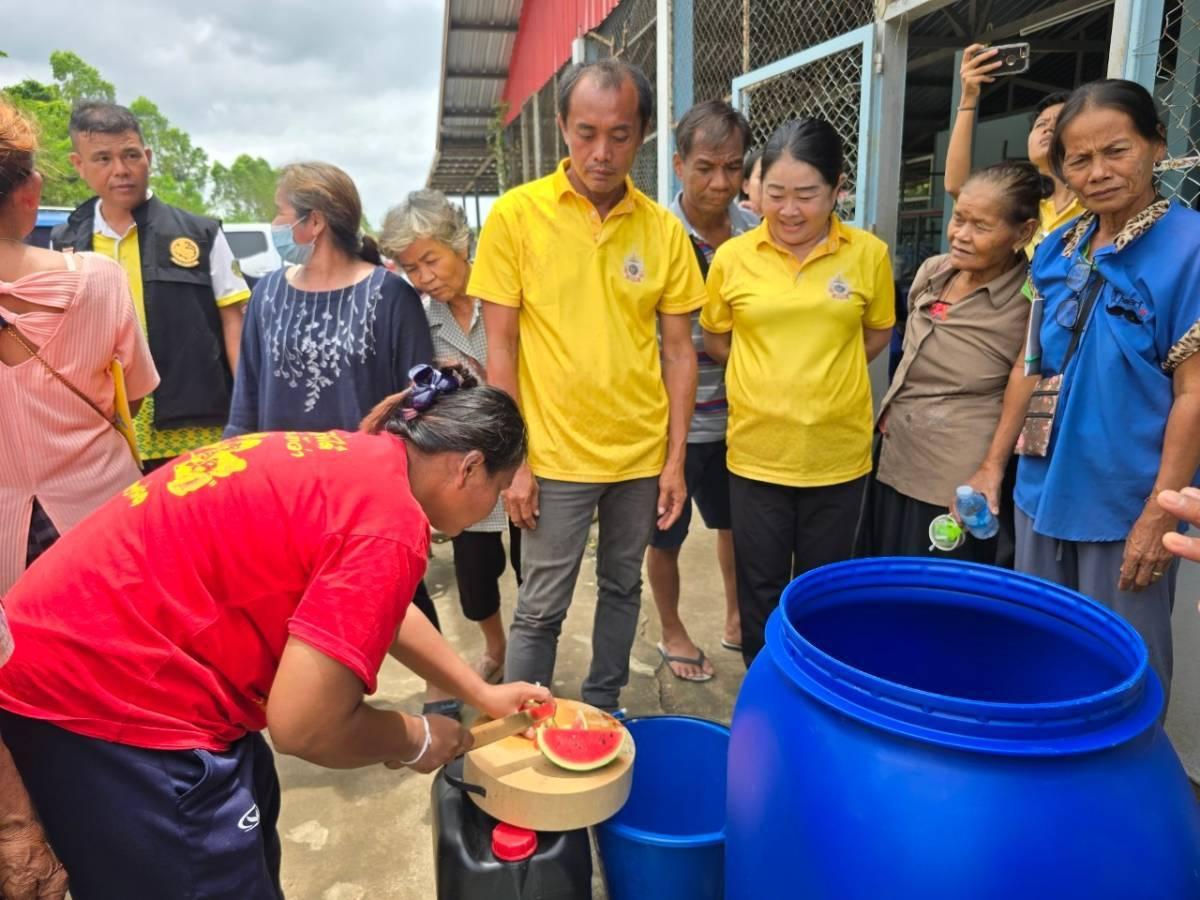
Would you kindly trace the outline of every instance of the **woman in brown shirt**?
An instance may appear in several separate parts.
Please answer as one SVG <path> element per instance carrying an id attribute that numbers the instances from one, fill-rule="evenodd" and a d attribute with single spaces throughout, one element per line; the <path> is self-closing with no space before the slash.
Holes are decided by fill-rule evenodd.
<path id="1" fill-rule="evenodd" d="M 961 190 L 948 229 L 951 253 L 930 258 L 919 269 L 911 290 L 903 357 L 881 406 L 878 424 L 882 442 L 865 524 L 868 551 L 874 555 L 930 555 L 928 525 L 952 503 L 956 486 L 967 483 L 986 459 L 996 455 L 1001 473 L 1007 466 L 1012 447 L 992 447 L 1009 381 L 1022 373 L 1013 366 L 1022 354 L 1030 304 L 1021 291 L 1027 276 L 1027 260 L 1023 250 L 1037 228 L 1039 203 L 1053 187 L 1030 163 L 1004 162 L 973 173 Z M 985 541 L 969 539 L 949 556 L 996 564 L 998 538 Z M 1011 497 L 1011 483 L 1003 491 L 996 485 L 985 491 L 995 509 L 1001 492 Z M 1011 530 L 1012 514 L 1001 524 Z"/>

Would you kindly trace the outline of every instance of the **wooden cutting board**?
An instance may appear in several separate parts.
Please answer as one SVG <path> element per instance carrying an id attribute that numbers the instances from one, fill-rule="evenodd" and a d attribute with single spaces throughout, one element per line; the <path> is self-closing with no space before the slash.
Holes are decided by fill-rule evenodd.
<path id="1" fill-rule="evenodd" d="M 470 793 L 471 799 L 484 811 L 498 820 L 521 827 L 543 831 L 565 831 L 595 825 L 609 818 L 623 806 L 630 792 L 635 751 L 632 739 L 622 725 L 610 716 L 586 704 L 569 700 L 559 700 L 554 722 L 563 727 L 572 725 L 581 710 L 592 727 L 619 728 L 625 735 L 625 746 L 618 758 L 605 767 L 589 772 L 573 772 L 558 767 L 544 757 L 535 742 L 521 735 L 510 737 L 466 754 L 464 764 L 464 781 L 484 788 L 486 796 Z"/>

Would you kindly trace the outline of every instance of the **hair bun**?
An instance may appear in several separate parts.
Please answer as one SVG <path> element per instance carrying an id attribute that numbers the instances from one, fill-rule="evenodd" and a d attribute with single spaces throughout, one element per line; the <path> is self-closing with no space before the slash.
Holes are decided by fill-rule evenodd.
<path id="1" fill-rule="evenodd" d="M 1056 188 L 1054 180 L 1050 176 L 1039 173 L 1040 178 L 1041 196 L 1043 200 L 1052 198 Z"/>

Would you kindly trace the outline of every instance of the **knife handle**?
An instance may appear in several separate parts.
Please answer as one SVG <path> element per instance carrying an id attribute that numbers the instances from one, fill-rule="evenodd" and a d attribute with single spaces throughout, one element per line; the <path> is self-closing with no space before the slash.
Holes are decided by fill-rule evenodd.
<path id="1" fill-rule="evenodd" d="M 521 711 L 499 719 L 486 722 L 472 726 L 470 731 L 474 740 L 473 749 L 482 747 L 524 731 L 532 725 L 531 717 L 528 711 Z"/>

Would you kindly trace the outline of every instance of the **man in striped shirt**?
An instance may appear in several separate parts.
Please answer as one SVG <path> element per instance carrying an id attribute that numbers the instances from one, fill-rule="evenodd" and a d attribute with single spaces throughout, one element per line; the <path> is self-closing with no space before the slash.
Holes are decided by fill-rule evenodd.
<path id="1" fill-rule="evenodd" d="M 725 628 L 721 646 L 733 651 L 741 650 L 740 625 L 736 601 L 725 436 L 727 413 L 723 367 L 704 352 L 698 312 L 692 314 L 693 339 L 698 359 L 698 382 L 695 407 L 688 436 L 685 479 L 689 495 L 681 516 L 670 529 L 654 532 L 646 559 L 648 576 L 660 619 L 663 636 L 658 648 L 675 677 L 696 682 L 711 680 L 714 671 L 702 650 L 693 642 L 679 614 L 680 582 L 678 558 L 689 527 L 693 499 L 707 527 L 717 530 L 718 556 L 726 602 Z M 756 218 L 736 203 L 743 183 L 743 160 L 751 134 L 745 117 L 723 101 L 705 101 L 690 109 L 677 124 L 674 168 L 683 187 L 669 208 L 683 222 L 705 276 L 717 246 L 759 224 Z"/>

